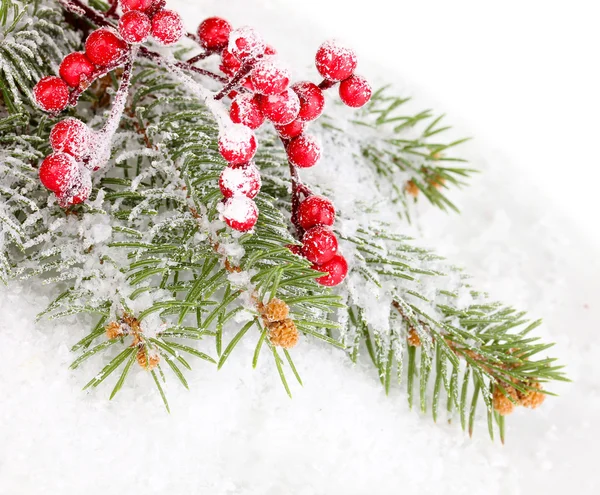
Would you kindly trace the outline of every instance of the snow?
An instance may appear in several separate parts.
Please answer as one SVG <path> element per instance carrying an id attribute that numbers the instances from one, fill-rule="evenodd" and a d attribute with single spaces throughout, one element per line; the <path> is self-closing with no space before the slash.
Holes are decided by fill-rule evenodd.
<path id="1" fill-rule="evenodd" d="M 74 358 L 68 347 L 85 334 L 90 322 L 86 317 L 34 323 L 34 316 L 51 300 L 48 290 L 30 282 L 0 289 L 0 311 L 4 323 L 0 336 L 0 495 L 55 493 L 125 493 L 290 494 L 485 493 L 491 495 L 529 493 L 597 493 L 600 486 L 594 453 L 600 434 L 597 424 L 600 402 L 597 378 L 600 374 L 600 345 L 597 338 L 600 267 L 595 246 L 549 190 L 539 190 L 546 181 L 534 182 L 520 164 L 475 141 L 462 151 L 482 171 L 465 190 L 451 195 L 464 213 L 450 216 L 424 206 L 413 230 L 439 252 L 466 266 L 478 285 L 497 297 L 545 318 L 546 324 L 539 330 L 546 339 L 558 342 L 554 352 L 568 365 L 568 373 L 575 383 L 555 385 L 559 398 L 549 398 L 540 410 L 515 412 L 508 420 L 507 445 L 491 444 L 481 422 L 471 440 L 455 425 L 438 424 L 407 409 L 404 388 L 395 390 L 386 398 L 373 370 L 363 362 L 354 368 L 342 352 L 302 338 L 292 354 L 305 386 L 292 385 L 293 401 L 286 397 L 272 362 L 263 354 L 255 371 L 251 367 L 253 344 L 243 339 L 221 371 L 206 363 L 192 362 L 194 370 L 187 374 L 190 392 L 171 380 L 167 385 L 172 414 L 166 414 L 147 374 L 142 372 L 110 403 L 105 388 L 86 394 L 79 389 L 98 371 L 96 362 L 72 373 L 67 367 Z M 240 0 L 225 2 L 203 1 L 201 15 L 231 15 L 232 22 L 254 24 L 276 46 L 283 59 L 311 60 L 324 30 L 297 29 L 302 9 L 286 17 L 289 2 L 266 0 L 260 3 Z M 333 191 L 352 184 L 346 168 L 332 169 L 332 143 L 325 143 L 322 163 L 302 173 L 303 179 Z M 202 19 L 196 2 L 170 1 L 168 6 L 182 12 L 190 30 Z M 108 224 L 85 234 L 94 241 L 106 239 Z M 361 74 L 372 75 L 364 53 L 358 52 Z M 477 137 L 477 125 L 466 130 Z M 431 101 L 420 99 L 417 103 L 425 107 Z M 355 199 L 347 192 L 347 204 Z"/>

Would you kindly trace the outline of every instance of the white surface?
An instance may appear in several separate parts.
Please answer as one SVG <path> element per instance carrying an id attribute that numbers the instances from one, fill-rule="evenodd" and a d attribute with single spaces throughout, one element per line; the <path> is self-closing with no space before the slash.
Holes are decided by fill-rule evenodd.
<path id="1" fill-rule="evenodd" d="M 568 365 L 574 384 L 557 385 L 558 399 L 549 399 L 538 412 L 520 410 L 509 419 L 507 446 L 490 443 L 482 423 L 471 441 L 455 426 L 439 425 L 408 410 L 402 389 L 385 398 L 371 369 L 351 366 L 342 353 L 314 344 L 304 345 L 293 354 L 306 386 L 293 388 L 294 400 L 286 398 L 271 363 L 264 359 L 256 372 L 250 366 L 252 348 L 239 348 L 221 372 L 200 363 L 189 376 L 191 392 L 185 392 L 172 380 L 168 391 L 173 413 L 166 416 L 146 374 L 138 372 L 135 387 L 125 388 L 113 402 L 106 401 L 107 387 L 88 395 L 79 390 L 96 367 L 70 373 L 66 367 L 73 357 L 67 348 L 85 333 L 89 322 L 78 320 L 34 325 L 33 316 L 47 301 L 47 296 L 32 284 L 0 291 L 0 312 L 3 316 L 0 347 L 0 495 L 43 494 L 181 493 L 200 494 L 442 494 L 597 493 L 600 488 L 594 454 L 600 437 L 598 429 L 600 358 L 598 339 L 600 267 L 591 243 L 578 231 L 568 210 L 547 199 L 555 194 L 549 185 L 538 181 L 532 190 L 533 160 L 520 161 L 530 151 L 529 140 L 516 140 L 501 132 L 513 133 L 522 122 L 499 117 L 515 114 L 505 109 L 512 104 L 518 115 L 523 105 L 519 90 L 529 84 L 524 80 L 500 101 L 481 100 L 497 107 L 493 112 L 480 108 L 477 98 L 466 104 L 470 92 L 453 92 L 419 65 L 397 60 L 397 71 L 423 89 L 450 109 L 455 108 L 449 121 L 462 118 L 471 134 L 495 136 L 502 153 L 477 142 L 464 151 L 483 172 L 468 189 L 454 195 L 464 214 L 449 216 L 425 208 L 418 222 L 426 241 L 465 266 L 492 294 L 545 317 L 544 337 L 559 342 L 555 351 Z M 319 42 L 332 29 L 342 30 L 343 19 L 326 20 L 333 2 L 322 5 L 325 35 L 300 21 L 307 9 L 299 9 L 294 16 L 285 15 L 288 2 L 263 0 L 266 10 L 258 11 L 259 2 L 236 0 L 220 6 L 234 22 L 253 24 L 290 59 L 310 61 Z M 413 36 L 402 41 L 414 61 L 423 53 L 433 61 L 448 50 L 457 66 L 467 67 L 473 76 L 476 57 L 453 49 L 446 26 L 460 26 L 462 2 L 453 2 L 453 10 L 422 9 L 435 28 L 423 39 Z M 174 7 L 187 3 L 188 21 L 219 12 L 191 2 L 169 2 Z M 411 20 L 420 7 L 409 5 L 397 23 L 405 34 L 418 31 Z M 363 32 L 346 35 L 365 48 L 360 55 L 364 59 L 372 55 Z M 477 29 L 477 50 L 494 39 L 493 30 Z M 531 114 L 531 127 L 549 129 L 546 114 Z M 540 149 L 559 145 L 553 135 L 539 135 Z M 486 11 L 470 22 L 477 25 L 485 18 L 500 19 L 503 15 Z M 488 92 L 500 94 L 504 86 L 497 78 Z M 595 93 L 575 96 L 590 102 Z M 436 103 L 419 97 L 423 107 Z M 558 120 L 564 121 L 570 113 L 565 109 Z M 368 76 L 372 65 L 361 64 Z M 558 172 L 547 172 L 552 183 Z M 583 195 L 573 186 L 573 198 Z M 374 29 L 371 38 L 385 33 Z M 363 7 L 363 19 L 372 14 Z M 448 81 L 456 90 L 461 83 Z"/>

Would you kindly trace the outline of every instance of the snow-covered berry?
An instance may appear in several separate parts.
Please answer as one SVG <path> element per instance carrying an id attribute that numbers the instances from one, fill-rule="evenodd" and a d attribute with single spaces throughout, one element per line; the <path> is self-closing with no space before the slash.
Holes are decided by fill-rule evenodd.
<path id="1" fill-rule="evenodd" d="M 327 226 L 333 225 L 335 218 L 335 209 L 333 203 L 328 199 L 321 196 L 314 195 L 307 198 L 299 204 L 297 215 L 298 221 L 301 227 L 306 230 L 318 225 Z"/>
<path id="2" fill-rule="evenodd" d="M 284 125 L 288 124 L 297 118 L 300 108 L 300 102 L 298 96 L 292 89 L 289 88 L 280 94 L 267 96 L 261 95 L 258 100 L 261 110 L 269 120 L 278 125 Z"/>
<path id="3" fill-rule="evenodd" d="M 235 230 L 243 232 L 250 230 L 255 226 L 258 218 L 258 208 L 253 200 L 243 195 L 236 195 L 226 200 L 221 213 L 224 220 L 228 226 Z"/>
<path id="4" fill-rule="evenodd" d="M 302 252 L 302 247 L 299 245 L 298 245 L 289 244 L 285 246 L 294 254 L 300 256 L 302 255 L 301 250 Z"/>
<path id="5" fill-rule="evenodd" d="M 123 12 L 134 11 L 139 11 L 143 12 L 147 10 L 152 7 L 156 0 L 120 0 L 120 4 Z"/>
<path id="6" fill-rule="evenodd" d="M 266 44 L 263 38 L 251 27 L 246 26 L 232 31 L 229 36 L 228 49 L 238 60 L 243 61 L 259 58 L 265 54 Z"/>
<path id="7" fill-rule="evenodd" d="M 338 246 L 338 241 L 333 231 L 326 227 L 320 226 L 315 226 L 305 232 L 302 241 L 302 253 L 305 258 L 312 262 L 320 265 L 332 259 L 337 254 Z"/>
<path id="8" fill-rule="evenodd" d="M 59 67 L 59 75 L 67 84 L 69 86 L 73 88 L 84 87 L 91 83 L 95 69 L 95 67 L 85 54 L 82 52 L 75 52 L 69 54 L 64 58 Z"/>
<path id="9" fill-rule="evenodd" d="M 219 179 L 219 186 L 222 193 L 225 198 L 229 198 L 235 195 L 243 195 L 253 200 L 258 194 L 260 190 L 261 184 L 260 172 L 256 166 L 252 164 L 243 164 L 241 165 L 234 165 L 224 168 Z"/>
<path id="10" fill-rule="evenodd" d="M 259 107 L 258 101 L 254 95 L 246 93 L 237 95 L 231 104 L 230 111 L 230 118 L 235 123 L 242 124 L 252 129 L 257 129 L 264 123 L 265 117 Z"/>
<path id="11" fill-rule="evenodd" d="M 34 87 L 33 92 L 36 103 L 44 110 L 50 112 L 58 112 L 64 110 L 68 104 L 69 92 L 67 85 L 61 78 L 54 76 L 46 76 L 39 81 Z"/>
<path id="12" fill-rule="evenodd" d="M 329 273 L 316 279 L 319 284 L 330 287 L 340 284 L 345 278 L 348 272 L 348 265 L 346 260 L 341 254 L 336 254 L 332 259 L 320 265 L 316 264 L 311 267 L 316 271 Z"/>
<path id="13" fill-rule="evenodd" d="M 229 76 L 233 76 L 241 67 L 241 63 L 228 49 L 224 49 L 221 54 L 221 61 L 220 70 Z"/>
<path id="14" fill-rule="evenodd" d="M 64 193 L 57 193 L 57 197 L 61 206 L 66 207 L 82 203 L 88 199 L 92 191 L 90 174 L 88 174 L 79 178 L 71 189 Z"/>
<path id="15" fill-rule="evenodd" d="M 311 121 L 317 119 L 322 114 L 325 103 L 325 99 L 322 91 L 318 86 L 311 82 L 307 81 L 301 81 L 291 86 L 298 96 L 300 101 L 300 109 L 298 118 L 304 121 Z"/>
<path id="16" fill-rule="evenodd" d="M 334 81 L 341 81 L 351 76 L 356 68 L 357 64 L 357 60 L 356 53 L 351 49 L 344 47 L 334 40 L 329 40 L 322 44 L 318 49 L 315 60 L 317 69 L 324 78 Z"/>
<path id="17" fill-rule="evenodd" d="M 156 13 L 152 18 L 152 25 L 151 29 L 152 35 L 158 42 L 164 45 L 172 45 L 180 40 L 184 33 L 184 25 L 181 17 L 177 12 L 167 9 L 163 9 Z"/>
<path id="18" fill-rule="evenodd" d="M 85 43 L 85 54 L 92 63 L 98 66 L 108 66 L 119 60 L 124 54 L 127 47 L 126 43 L 110 28 L 100 28 L 89 35 Z"/>
<path id="19" fill-rule="evenodd" d="M 290 162 L 294 165 L 301 168 L 308 168 L 314 166 L 320 158 L 321 154 L 321 149 L 316 139 L 310 135 L 302 134 L 289 142 L 286 148 L 287 155 Z"/>
<path id="20" fill-rule="evenodd" d="M 57 194 L 62 194 L 70 188 L 79 176 L 80 172 L 77 163 L 73 157 L 65 153 L 53 153 L 44 159 L 41 164 L 39 170 L 39 176 L 42 183 L 46 188 Z"/>
<path id="21" fill-rule="evenodd" d="M 287 89 L 289 85 L 291 75 L 288 69 L 276 60 L 261 60 L 255 64 L 251 74 L 251 78 L 253 85 L 255 91 L 263 95 L 275 95 L 281 93 Z"/>
<path id="22" fill-rule="evenodd" d="M 219 134 L 218 148 L 221 155 L 230 165 L 237 165 L 247 163 L 252 159 L 256 151 L 257 143 L 255 135 L 253 131 L 247 127 L 241 124 L 235 124 L 228 127 Z"/>
<path id="23" fill-rule="evenodd" d="M 211 17 L 204 20 L 199 26 L 197 32 L 201 46 L 208 50 L 218 50 L 227 46 L 232 27 L 227 20 L 217 17 Z"/>
<path id="24" fill-rule="evenodd" d="M 90 142 L 91 131 L 88 126 L 81 121 L 73 117 L 69 117 L 54 125 L 51 131 L 49 139 L 53 150 L 56 152 L 62 152 L 72 156 L 77 160 L 82 160 L 90 150 Z"/>
<path id="25" fill-rule="evenodd" d="M 356 108 L 361 107 L 367 103 L 370 99 L 372 94 L 372 88 L 365 78 L 356 75 L 352 75 L 340 83 L 339 90 L 339 94 L 341 99 L 347 106 Z"/>
<path id="26" fill-rule="evenodd" d="M 296 137 L 303 133 L 306 123 L 300 120 L 301 119 L 297 119 L 286 125 L 275 125 L 275 128 L 279 136 L 284 139 L 291 139 Z"/>
<path id="27" fill-rule="evenodd" d="M 151 28 L 151 22 L 149 17 L 145 13 L 135 10 L 131 10 L 122 15 L 119 21 L 119 32 L 122 38 L 128 43 L 141 43 L 145 41 L 150 34 Z"/>

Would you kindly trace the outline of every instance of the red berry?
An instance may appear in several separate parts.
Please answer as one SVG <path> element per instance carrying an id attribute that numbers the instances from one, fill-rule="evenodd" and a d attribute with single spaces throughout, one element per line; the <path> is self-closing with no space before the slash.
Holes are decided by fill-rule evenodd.
<path id="1" fill-rule="evenodd" d="M 277 52 L 275 48 L 270 45 L 267 45 L 265 49 L 265 55 L 275 55 Z"/>
<path id="2" fill-rule="evenodd" d="M 306 230 L 318 225 L 329 226 L 333 225 L 335 218 L 335 208 L 330 200 L 321 196 L 313 195 L 301 202 L 298 208 L 298 221 L 301 227 Z"/>
<path id="3" fill-rule="evenodd" d="M 307 81 L 304 81 L 293 84 L 292 88 L 298 96 L 300 101 L 300 110 L 298 118 L 304 121 L 311 121 L 317 119 L 322 114 L 325 103 L 325 99 L 322 91 L 318 86 L 311 82 Z"/>
<path id="4" fill-rule="evenodd" d="M 280 137 L 284 139 L 291 139 L 303 133 L 305 127 L 305 123 L 299 119 L 297 119 L 286 125 L 276 125 L 275 128 Z"/>
<path id="5" fill-rule="evenodd" d="M 254 132 L 244 125 L 239 124 L 235 124 L 228 127 L 224 132 L 220 133 L 218 145 L 219 151 L 223 158 L 231 165 L 237 165 L 249 162 L 253 157 L 256 151 L 257 143 Z"/>
<path id="6" fill-rule="evenodd" d="M 262 37 L 252 28 L 246 26 L 232 31 L 229 36 L 228 49 L 238 60 L 243 61 L 249 59 L 255 59 L 264 55 L 266 48 L 266 44 Z"/>
<path id="7" fill-rule="evenodd" d="M 75 52 L 65 56 L 59 67 L 59 76 L 71 87 L 76 88 L 80 86 L 86 87 L 92 80 L 93 74 L 95 70 L 95 67 L 83 52 Z"/>
<path id="8" fill-rule="evenodd" d="M 89 151 L 89 147 L 90 129 L 81 121 L 73 117 L 69 117 L 55 124 L 51 131 L 49 140 L 53 150 L 56 152 L 62 152 L 71 155 L 77 160 L 81 160 Z"/>
<path id="9" fill-rule="evenodd" d="M 315 226 L 304 233 L 303 240 L 302 253 L 305 258 L 314 263 L 321 264 L 325 263 L 333 258 L 337 254 L 338 246 L 338 242 L 336 236 L 329 228 L 321 226 Z"/>
<path id="10" fill-rule="evenodd" d="M 123 55 L 127 47 L 126 43 L 119 37 L 115 33 L 112 29 L 106 28 L 101 28 L 91 33 L 88 37 L 85 44 L 85 54 L 91 62 L 99 66 L 108 66 L 119 60 Z"/>
<path id="11" fill-rule="evenodd" d="M 181 16 L 175 11 L 164 9 L 155 14 L 152 19 L 152 36 L 159 42 L 164 45 L 170 45 L 178 42 L 184 33 L 184 28 Z"/>
<path id="12" fill-rule="evenodd" d="M 39 170 L 39 176 L 42 183 L 45 187 L 55 193 L 59 194 L 63 193 L 71 187 L 80 174 L 79 168 L 75 159 L 71 156 L 64 153 L 53 153 L 44 159 L 41 164 Z"/>
<path id="13" fill-rule="evenodd" d="M 337 42 L 330 40 L 322 44 L 318 49 L 315 60 L 317 69 L 324 78 L 334 81 L 341 81 L 351 76 L 356 68 L 357 64 L 357 58 L 355 52 L 348 48 L 341 46 Z"/>
<path id="14" fill-rule="evenodd" d="M 199 26 L 197 32 L 201 45 L 208 50 L 216 50 L 221 49 L 227 46 L 232 27 L 226 20 L 218 17 L 211 17 L 204 20 Z"/>
<path id="15" fill-rule="evenodd" d="M 230 52 L 225 48 L 221 54 L 221 61 L 220 70 L 229 76 L 233 76 L 241 67 L 241 62 Z"/>
<path id="16" fill-rule="evenodd" d="M 372 94 L 372 90 L 370 85 L 364 77 L 353 75 L 340 83 L 339 90 L 339 94 L 341 99 L 347 106 L 356 108 L 361 107 L 367 103 L 370 99 Z"/>
<path id="17" fill-rule="evenodd" d="M 64 81 L 58 77 L 54 76 L 48 76 L 41 79 L 34 87 L 33 92 L 36 103 L 44 110 L 50 112 L 58 112 L 64 110 L 68 104 L 69 92 L 68 88 Z"/>
<path id="18" fill-rule="evenodd" d="M 304 134 L 303 134 L 289 141 L 286 150 L 289 161 L 294 165 L 301 168 L 308 168 L 314 166 L 320 158 L 321 154 L 321 150 L 319 145 L 314 137 Z"/>
<path id="19" fill-rule="evenodd" d="M 298 97 L 295 92 L 288 88 L 288 89 L 277 95 L 265 96 L 261 95 L 258 100 L 260 108 L 267 118 L 275 124 L 280 125 L 285 125 L 290 123 L 297 118 L 300 108 L 300 102 Z"/>
<path id="20" fill-rule="evenodd" d="M 153 5 L 155 0 L 120 0 L 121 7 L 123 12 L 134 11 L 139 11 L 143 12 L 149 9 Z"/>
<path id="21" fill-rule="evenodd" d="M 328 275 L 325 275 L 316 279 L 319 284 L 326 286 L 335 286 L 341 283 L 346 277 L 348 270 L 348 266 L 347 262 L 343 256 L 337 253 L 331 260 L 322 264 L 318 265 L 317 264 L 313 265 L 313 269 L 322 272 L 328 272 Z"/>
<path id="22" fill-rule="evenodd" d="M 289 244 L 290 245 L 286 245 L 286 246 L 292 253 L 296 255 L 301 256 L 301 250 L 303 249 L 300 247 L 302 246 Z"/>
<path id="23" fill-rule="evenodd" d="M 243 94 L 237 95 L 231 104 L 230 111 L 230 118 L 235 123 L 243 124 L 251 129 L 257 129 L 264 123 L 265 117 L 259 107 L 257 99 L 252 94 Z"/>
<path id="24" fill-rule="evenodd" d="M 258 208 L 253 200 L 243 195 L 240 195 L 229 198 L 225 203 L 222 212 L 223 218 L 227 224 L 229 226 L 235 230 L 244 232 L 253 228 L 257 221 L 258 215 Z"/>
<path id="25" fill-rule="evenodd" d="M 275 95 L 283 92 L 288 88 L 290 80 L 290 74 L 289 70 L 276 61 L 268 60 L 262 60 L 255 64 L 251 74 L 252 83 L 256 92 L 265 95 Z"/>
<path id="26" fill-rule="evenodd" d="M 225 198 L 229 198 L 235 195 L 243 195 L 251 199 L 255 198 L 259 193 L 261 185 L 261 180 L 258 168 L 252 164 L 244 164 L 242 165 L 234 165 L 224 168 L 219 179 L 219 186 L 222 193 Z"/>
<path id="27" fill-rule="evenodd" d="M 123 39 L 128 43 L 141 43 L 145 41 L 150 34 L 151 28 L 151 22 L 149 17 L 142 12 L 136 10 L 132 10 L 122 15 L 119 22 L 119 32 Z"/>
<path id="28" fill-rule="evenodd" d="M 57 194 L 59 200 L 59 204 L 63 207 L 66 207 L 82 203 L 90 197 L 91 191 L 91 181 L 87 181 L 86 183 L 83 183 L 75 187 L 74 190 L 64 194 Z"/>

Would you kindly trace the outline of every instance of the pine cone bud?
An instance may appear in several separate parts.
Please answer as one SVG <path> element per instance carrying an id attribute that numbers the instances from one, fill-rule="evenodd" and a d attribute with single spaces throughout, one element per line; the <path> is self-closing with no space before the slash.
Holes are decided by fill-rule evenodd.
<path id="1" fill-rule="evenodd" d="M 298 331 L 293 320 L 289 319 L 284 319 L 286 320 L 270 323 L 269 326 L 269 338 L 273 345 L 288 349 L 294 347 L 297 343 L 299 339 Z"/>
<path id="2" fill-rule="evenodd" d="M 544 401 L 546 397 L 544 393 L 537 391 L 542 389 L 541 383 L 535 382 L 529 385 L 535 388 L 536 390 L 529 390 L 525 393 L 518 391 L 517 393 L 520 406 L 521 405 L 528 408 L 534 409 L 540 406 Z"/>
<path id="3" fill-rule="evenodd" d="M 411 328 L 408 333 L 407 340 L 408 344 L 411 346 L 417 347 L 421 345 L 421 341 L 417 331 L 413 328 Z"/>
<path id="4" fill-rule="evenodd" d="M 413 180 L 409 180 L 405 185 L 405 191 L 410 195 L 416 198 L 417 197 L 419 193 L 419 189 L 415 182 Z"/>
<path id="5" fill-rule="evenodd" d="M 282 321 L 287 319 L 289 314 L 289 306 L 283 301 L 277 298 L 274 298 L 266 304 L 262 309 L 262 315 L 266 320 L 268 322 L 277 322 Z"/>
<path id="6" fill-rule="evenodd" d="M 142 346 L 138 349 L 137 356 L 137 361 L 140 367 L 148 371 L 153 370 L 158 364 L 160 360 L 160 356 L 156 353 L 148 353 L 146 346 Z"/>
<path id="7" fill-rule="evenodd" d="M 493 398 L 493 406 L 496 411 L 501 415 L 507 415 L 513 412 L 515 405 L 515 403 L 510 400 L 509 396 L 516 400 L 518 399 L 516 390 L 512 387 L 507 385 L 508 386 L 503 387 L 508 395 L 506 395 L 501 391 L 499 387 L 494 387 Z"/>
<path id="8" fill-rule="evenodd" d="M 110 340 L 117 338 L 124 334 L 121 324 L 115 321 L 114 321 L 110 323 L 105 327 L 105 329 L 106 337 Z"/>

